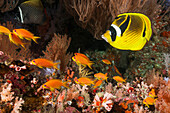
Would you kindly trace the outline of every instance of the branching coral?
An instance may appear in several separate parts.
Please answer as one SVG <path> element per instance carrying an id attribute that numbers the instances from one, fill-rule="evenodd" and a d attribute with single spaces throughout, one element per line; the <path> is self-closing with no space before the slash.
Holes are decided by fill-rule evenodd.
<path id="1" fill-rule="evenodd" d="M 94 98 L 92 106 L 93 106 L 93 110 L 95 108 L 96 109 L 95 112 L 98 112 L 104 107 L 107 111 L 111 111 L 112 108 L 114 103 L 113 102 L 113 97 L 114 97 L 111 93 L 107 93 L 106 91 L 106 93 L 100 92 L 96 94 Z"/>
<path id="2" fill-rule="evenodd" d="M 70 44 L 71 40 L 71 38 L 67 38 L 67 35 L 60 35 L 58 34 L 57 36 L 55 33 L 53 38 L 46 48 L 46 51 L 43 51 L 44 55 L 45 58 L 50 60 L 55 61 L 59 60 L 61 61 L 60 68 L 60 69 L 62 73 L 65 69 L 72 55 L 72 53 L 67 53 L 67 50 Z"/>
<path id="3" fill-rule="evenodd" d="M 29 42 L 29 43 L 25 45 L 26 49 L 26 51 L 24 48 L 17 46 L 10 42 L 9 38 L 7 37 L 9 36 L 7 36 L 0 34 L 0 50 L 2 51 L 6 54 L 11 58 L 17 60 L 26 60 L 26 59 L 28 60 L 32 55 L 30 50 L 29 49 L 29 48 L 31 44 L 31 42 Z M 3 26 L 7 26 L 8 29 L 12 31 L 15 27 L 13 25 L 10 21 L 7 21 L 6 24 L 4 22 Z"/>
<path id="4" fill-rule="evenodd" d="M 18 97 L 16 97 L 15 100 L 15 102 L 13 110 L 12 109 L 11 113 L 19 113 L 19 110 L 22 110 L 21 106 L 23 105 L 20 105 L 24 103 L 24 101 L 21 97 L 18 101 Z"/>
<path id="5" fill-rule="evenodd" d="M 170 109 L 170 100 L 169 102 L 170 98 L 170 80 L 165 81 L 163 78 L 164 77 L 158 76 L 160 75 L 158 71 L 157 73 L 154 68 L 152 71 L 148 72 L 146 78 L 147 76 L 146 82 L 149 84 L 153 84 L 153 86 L 157 89 L 156 91 L 158 98 L 156 102 L 156 106 L 155 104 L 156 109 L 160 111 L 161 112 L 165 113 L 169 111 Z"/>
<path id="6" fill-rule="evenodd" d="M 20 0 L 1 0 L 0 3 L 0 11 L 3 12 L 10 11 L 14 9 L 17 5 L 19 1 Z"/>
<path id="7" fill-rule="evenodd" d="M 157 95 L 158 95 L 158 98 L 156 102 L 156 105 L 155 105 L 158 110 L 163 113 L 166 113 L 170 111 L 170 106 L 169 108 L 170 104 L 170 79 L 165 85 L 161 85 L 159 88 L 159 91 Z"/>
<path id="8" fill-rule="evenodd" d="M 14 97 L 13 98 L 14 92 L 11 92 L 11 88 L 12 84 L 5 83 L 5 84 L 1 86 L 2 88 L 2 92 L 0 92 L 1 96 L 1 101 L 7 102 L 12 100 Z"/>

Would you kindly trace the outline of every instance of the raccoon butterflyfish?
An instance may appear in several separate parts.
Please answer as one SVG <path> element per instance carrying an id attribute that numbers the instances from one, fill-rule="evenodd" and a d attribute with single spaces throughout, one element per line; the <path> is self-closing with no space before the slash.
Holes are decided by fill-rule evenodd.
<path id="1" fill-rule="evenodd" d="M 113 79 L 117 81 L 118 83 L 122 83 L 127 81 L 126 80 L 119 76 L 114 76 Z"/>
<path id="2" fill-rule="evenodd" d="M 33 59 L 31 62 L 32 64 L 38 66 L 40 68 L 46 67 L 49 68 L 53 67 L 54 68 L 58 70 L 59 70 L 58 67 L 57 67 L 60 62 L 55 63 L 52 61 L 42 58 L 37 58 L 39 59 Z"/>
<path id="3" fill-rule="evenodd" d="M 5 35 L 9 35 L 11 33 L 9 29 L 3 26 L 0 26 L 0 33 L 4 33 Z"/>
<path id="4" fill-rule="evenodd" d="M 15 34 L 11 32 L 9 35 L 9 40 L 18 46 L 19 45 L 20 45 L 25 49 L 26 49 L 24 45 L 27 43 L 23 43 L 19 37 Z"/>
<path id="5" fill-rule="evenodd" d="M 92 63 L 93 65 L 94 63 L 88 59 L 87 60 L 84 56 L 80 55 L 75 55 L 77 56 L 73 56 L 72 59 L 74 61 L 78 64 L 76 65 L 80 65 L 80 64 L 84 66 L 86 66 L 87 65 L 91 70 L 92 68 L 91 67 Z"/>
<path id="6" fill-rule="evenodd" d="M 107 77 L 108 79 L 107 74 L 109 73 L 102 74 L 104 73 L 97 73 L 93 75 L 95 76 L 95 77 L 100 80 L 106 80 L 107 83 Z"/>
<path id="7" fill-rule="evenodd" d="M 151 23 L 151 22 L 148 17 L 143 14 L 139 13 L 124 13 L 119 15 L 118 15 L 113 22 L 110 27 L 102 36 L 102 38 L 112 46 L 118 49 L 125 50 L 131 50 L 135 51 L 140 50 L 143 48 L 147 41 L 149 41 L 152 34 Z"/>
<path id="8" fill-rule="evenodd" d="M 42 0 L 28 0 L 20 4 L 18 8 L 19 8 L 20 16 L 21 23 L 28 24 L 44 24 L 46 20 L 46 17 L 45 10 L 41 1 Z"/>
<path id="9" fill-rule="evenodd" d="M 147 97 L 147 98 L 143 100 L 143 104 L 145 104 L 149 109 L 149 105 L 154 105 L 156 100 L 158 100 L 151 97 Z"/>
<path id="10" fill-rule="evenodd" d="M 25 29 L 14 29 L 13 32 L 14 33 L 19 36 L 19 38 L 23 39 L 24 38 L 28 40 L 32 40 L 31 39 L 36 43 L 38 42 L 35 40 L 41 37 L 34 36 L 34 34 L 29 31 Z"/>
<path id="11" fill-rule="evenodd" d="M 94 86 L 94 81 L 89 78 L 85 77 L 81 77 L 81 78 L 75 80 L 75 83 L 79 84 L 83 86 L 85 85 L 89 85 L 93 84 Z"/>
<path id="12" fill-rule="evenodd" d="M 63 86 L 67 88 L 70 88 L 67 86 L 67 82 L 63 82 L 59 79 L 52 79 L 42 85 L 43 88 L 46 89 L 51 89 L 49 90 L 54 91 L 54 89 L 61 89 L 61 86 Z"/>

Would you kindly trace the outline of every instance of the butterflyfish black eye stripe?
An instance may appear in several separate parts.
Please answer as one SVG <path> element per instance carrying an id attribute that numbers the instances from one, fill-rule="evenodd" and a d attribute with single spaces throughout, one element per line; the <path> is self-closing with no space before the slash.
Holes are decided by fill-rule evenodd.
<path id="1" fill-rule="evenodd" d="M 111 26 L 109 29 L 111 33 L 111 37 L 112 41 L 115 41 L 116 40 L 116 36 L 117 34 L 115 29 Z"/>
<path id="2" fill-rule="evenodd" d="M 130 18 L 129 14 L 125 22 L 120 26 L 121 32 L 121 37 L 123 34 L 127 28 L 129 23 Z"/>

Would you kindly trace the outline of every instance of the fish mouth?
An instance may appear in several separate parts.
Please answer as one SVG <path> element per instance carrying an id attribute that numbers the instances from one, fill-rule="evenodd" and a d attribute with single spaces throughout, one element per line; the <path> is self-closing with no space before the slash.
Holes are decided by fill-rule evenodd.
<path id="1" fill-rule="evenodd" d="M 107 38 L 103 35 L 101 37 L 107 42 L 108 42 Z"/>

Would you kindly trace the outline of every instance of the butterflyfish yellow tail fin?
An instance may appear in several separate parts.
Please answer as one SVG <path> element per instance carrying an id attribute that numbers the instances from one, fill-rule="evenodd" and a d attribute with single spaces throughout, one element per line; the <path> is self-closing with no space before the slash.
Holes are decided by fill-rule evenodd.
<path id="1" fill-rule="evenodd" d="M 142 14 L 142 18 L 143 17 L 146 29 L 146 36 L 145 36 L 148 42 L 150 39 L 152 34 L 151 23 L 150 19 L 146 16 Z"/>

